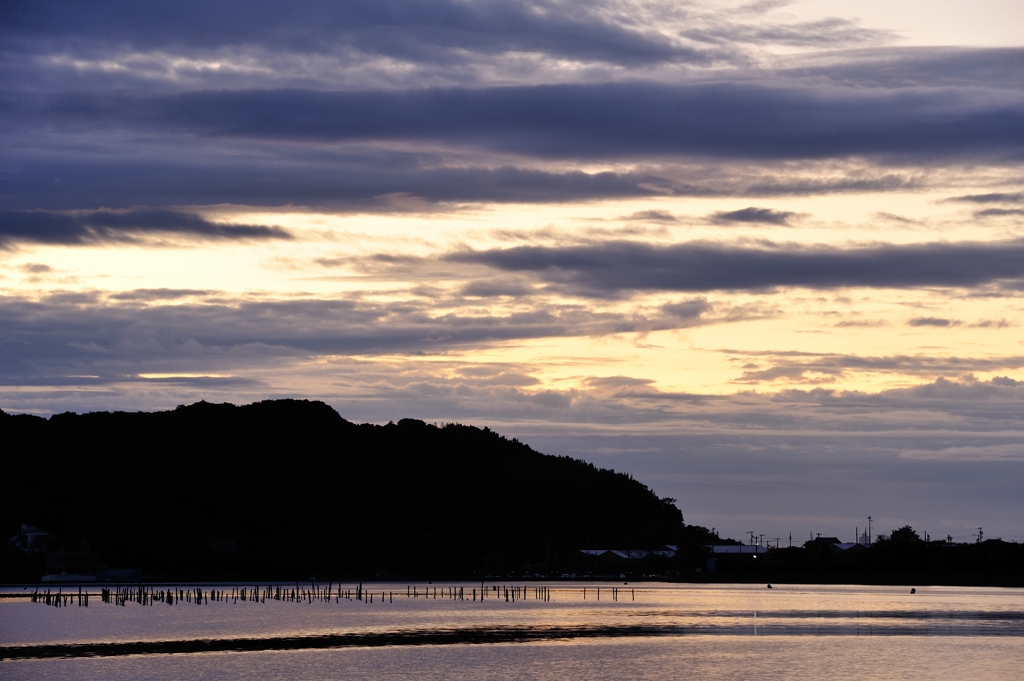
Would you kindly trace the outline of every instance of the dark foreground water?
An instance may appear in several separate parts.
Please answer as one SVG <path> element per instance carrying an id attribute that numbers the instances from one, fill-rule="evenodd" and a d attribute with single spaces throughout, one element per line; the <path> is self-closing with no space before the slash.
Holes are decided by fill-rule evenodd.
<path id="1" fill-rule="evenodd" d="M 470 600 L 481 584 L 416 584 L 417 598 L 406 597 L 406 584 L 366 584 L 374 602 L 346 599 L 289 601 L 106 605 L 91 595 L 88 607 L 54 607 L 15 598 L 0 598 L 0 679 L 246 679 L 250 681 L 269 679 L 537 679 L 560 681 L 591 679 L 781 679 L 814 677 L 836 679 L 1024 679 L 1024 590 L 926 587 L 911 595 L 908 588 L 892 587 L 765 585 L 684 586 L 652 584 L 520 584 L 515 601 L 486 585 L 487 600 Z M 465 600 L 451 599 L 452 588 L 462 586 Z M 540 586 L 548 586 L 551 600 L 544 600 Z M 0 595 L 26 593 L 8 589 Z"/>

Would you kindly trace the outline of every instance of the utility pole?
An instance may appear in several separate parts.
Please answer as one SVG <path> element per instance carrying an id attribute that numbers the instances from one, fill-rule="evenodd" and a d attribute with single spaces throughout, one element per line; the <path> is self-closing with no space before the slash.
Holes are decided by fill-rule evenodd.
<path id="1" fill-rule="evenodd" d="M 792 545 L 792 532 L 790 532 L 789 535 L 789 546 L 791 549 Z"/>
<path id="2" fill-rule="evenodd" d="M 868 528 L 868 544 L 870 547 L 871 541 L 871 527 L 872 517 L 868 516 L 869 525 Z"/>
<path id="3" fill-rule="evenodd" d="M 747 531 L 747 532 L 750 536 L 749 541 L 750 545 L 754 545 L 754 535 L 755 535 L 754 531 Z"/>
<path id="4" fill-rule="evenodd" d="M 983 531 L 982 527 L 978 527 L 977 543 L 981 543 L 983 540 Z"/>

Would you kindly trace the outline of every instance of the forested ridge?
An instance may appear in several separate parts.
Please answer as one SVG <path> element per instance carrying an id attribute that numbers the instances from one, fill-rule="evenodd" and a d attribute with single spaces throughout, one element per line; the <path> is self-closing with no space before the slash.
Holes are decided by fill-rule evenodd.
<path id="1" fill-rule="evenodd" d="M 323 402 L 278 399 L 241 406 L 201 402 L 164 412 L 67 413 L 45 418 L 0 413 L 5 491 L 0 511 L 8 537 L 24 522 L 47 530 L 75 548 L 84 537 L 109 566 L 142 568 L 144 574 L 193 577 L 460 576 L 573 573 L 583 568 L 578 549 L 587 547 L 646 549 L 707 539 L 699 528 L 686 528 L 680 509 L 628 475 L 567 457 L 545 455 L 487 429 L 455 424 L 436 426 L 408 418 L 382 426 L 350 423 Z M 7 551 L 4 570 L 10 574 L 36 569 Z"/>

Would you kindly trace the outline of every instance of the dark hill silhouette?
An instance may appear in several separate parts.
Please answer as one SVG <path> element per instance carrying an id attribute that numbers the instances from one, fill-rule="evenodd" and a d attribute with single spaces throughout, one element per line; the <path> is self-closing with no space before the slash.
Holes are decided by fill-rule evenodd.
<path id="1" fill-rule="evenodd" d="M 322 402 L 279 400 L 240 406 L 202 402 L 165 412 L 62 414 L 47 418 L 0 414 L 5 490 L 0 510 L 9 537 L 22 522 L 41 527 L 71 542 L 85 538 L 110 566 L 139 567 L 148 575 L 207 577 L 418 576 L 522 575 L 525 571 L 553 574 L 581 570 L 577 548 L 654 548 L 665 543 L 698 543 L 705 538 L 700 528 L 686 528 L 680 510 L 629 476 L 566 457 L 546 456 L 486 429 L 450 424 L 439 428 L 410 418 L 384 426 L 352 424 Z"/>

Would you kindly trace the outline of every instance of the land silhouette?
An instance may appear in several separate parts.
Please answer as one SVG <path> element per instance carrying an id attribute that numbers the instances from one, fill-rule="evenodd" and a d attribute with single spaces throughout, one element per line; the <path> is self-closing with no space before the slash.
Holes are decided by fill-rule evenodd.
<path id="1" fill-rule="evenodd" d="M 839 547 L 828 539 L 762 553 L 713 553 L 710 545 L 740 544 L 686 523 L 674 499 L 663 498 L 631 476 L 568 457 L 546 455 L 486 428 L 406 419 L 385 425 L 353 424 L 321 401 L 275 400 L 239 406 L 201 402 L 164 412 L 67 413 L 45 418 L 0 413 L 4 494 L 0 496 L 0 529 L 12 538 L 0 551 L 0 582 L 34 582 L 47 572 L 130 574 L 149 579 L 439 579 L 619 576 L 705 581 L 839 582 L 928 584 L 1024 584 L 1024 545 L 995 540 L 966 544 L 922 540 L 909 525 L 868 546 Z M 48 545 L 31 547 L 26 528 L 45 530 Z M 600 556 L 594 549 L 621 549 Z"/>
<path id="2" fill-rule="evenodd" d="M 47 530 L 75 548 L 83 538 L 108 566 L 136 567 L 148 575 L 203 577 L 415 576 L 425 577 L 580 573 L 586 569 L 580 549 L 591 547 L 656 548 L 664 544 L 699 546 L 710 537 L 706 530 L 686 526 L 679 508 L 630 476 L 567 457 L 545 455 L 487 429 L 455 424 L 433 425 L 409 418 L 382 426 L 350 423 L 321 401 L 279 400 L 240 406 L 202 402 L 165 412 L 60 414 L 47 419 L 23 415 L 0 415 L 5 477 L 11 483 L 2 503 L 3 521 L 10 537 L 22 522 Z M 34 576 L 39 566 L 9 551 L 4 564 L 8 575 Z"/>

